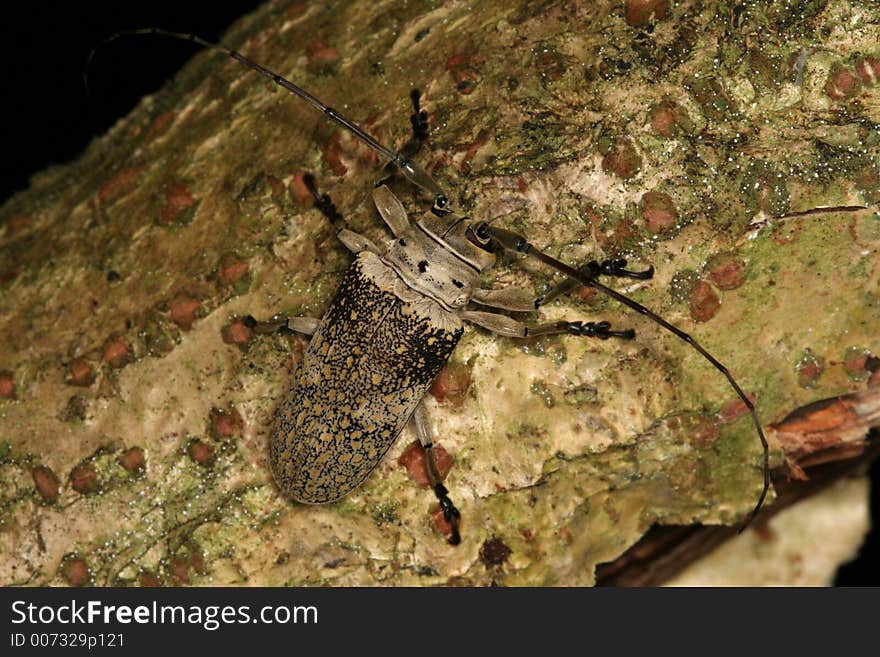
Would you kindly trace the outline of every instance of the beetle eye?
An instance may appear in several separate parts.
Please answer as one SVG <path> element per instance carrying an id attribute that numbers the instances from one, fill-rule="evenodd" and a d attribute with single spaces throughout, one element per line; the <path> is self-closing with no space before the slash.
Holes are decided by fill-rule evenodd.
<path id="1" fill-rule="evenodd" d="M 494 251 L 488 232 L 486 223 L 481 223 L 475 231 L 472 227 L 468 227 L 465 233 L 466 237 L 471 243 L 485 251 L 492 253 Z"/>
<path id="2" fill-rule="evenodd" d="M 432 213 L 439 217 L 443 217 L 451 212 L 449 201 L 444 195 L 439 195 L 435 197 L 434 203 L 431 209 Z"/>

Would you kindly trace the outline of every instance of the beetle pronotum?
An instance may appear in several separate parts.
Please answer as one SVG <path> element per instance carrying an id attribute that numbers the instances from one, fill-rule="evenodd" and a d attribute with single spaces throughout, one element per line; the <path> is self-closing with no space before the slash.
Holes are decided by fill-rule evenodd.
<path id="1" fill-rule="evenodd" d="M 754 406 L 725 366 L 686 333 L 637 302 L 599 282 L 599 276 L 650 279 L 654 268 L 639 272 L 627 270 L 625 259 L 591 262 L 578 270 L 536 249 L 522 235 L 456 214 L 448 197 L 428 173 L 411 158 L 427 135 L 426 114 L 419 109 L 419 92 L 413 91 L 413 137 L 400 152 L 387 147 L 346 117 L 295 84 L 237 52 L 194 35 L 152 28 L 116 33 L 106 41 L 129 35 L 159 35 L 188 41 L 225 54 L 283 87 L 347 130 L 396 167 L 410 182 L 433 196 L 433 209 L 412 225 L 400 202 L 384 184 L 374 188 L 373 201 L 394 237 L 380 245 L 349 230 L 327 194 L 320 195 L 312 177 L 306 181 L 317 207 L 333 222 L 341 242 L 357 255 L 323 318 L 294 318 L 270 322 L 248 321 L 260 333 L 284 328 L 312 336 L 301 366 L 276 413 L 269 447 L 271 471 L 281 491 L 295 501 L 316 504 L 334 502 L 358 487 L 374 469 L 409 421 L 425 450 L 429 480 L 451 529 L 450 543 L 459 543 L 458 514 L 438 473 L 433 454 L 433 441 L 422 399 L 452 353 L 467 322 L 497 334 L 515 338 L 568 333 L 587 337 L 633 339 L 633 330 L 612 330 L 608 322 L 563 321 L 530 326 L 503 314 L 471 309 L 470 303 L 509 311 L 531 312 L 577 284 L 589 286 L 649 318 L 690 345 L 724 375 L 749 412 L 763 448 L 763 489 L 747 521 L 760 510 L 769 489 L 769 448 Z M 540 299 L 521 289 L 481 290 L 480 273 L 493 265 L 499 249 L 532 257 L 568 278 Z"/>

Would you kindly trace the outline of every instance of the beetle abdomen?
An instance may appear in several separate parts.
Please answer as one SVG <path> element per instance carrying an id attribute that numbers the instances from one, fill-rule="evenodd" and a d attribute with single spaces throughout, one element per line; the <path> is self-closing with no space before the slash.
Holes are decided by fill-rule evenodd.
<path id="1" fill-rule="evenodd" d="M 270 442 L 270 465 L 279 489 L 295 500 L 308 503 L 330 503 L 356 488 L 378 464 L 398 435 L 453 351 L 463 331 L 459 320 L 431 300 L 399 287 L 397 276 L 374 254 L 363 251 L 350 267 L 316 333 L 312 338 L 290 391 L 277 410 Z"/>

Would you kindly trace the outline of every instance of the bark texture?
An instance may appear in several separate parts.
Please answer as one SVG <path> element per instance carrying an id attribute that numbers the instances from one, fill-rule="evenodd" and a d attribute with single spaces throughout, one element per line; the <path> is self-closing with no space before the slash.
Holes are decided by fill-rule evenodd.
<path id="1" fill-rule="evenodd" d="M 453 461 L 446 483 L 463 516 L 461 546 L 446 545 L 431 493 L 413 482 L 421 474 L 406 432 L 364 487 L 333 506 L 299 507 L 280 497 L 266 466 L 268 428 L 305 343 L 300 337 L 251 335 L 241 316 L 321 315 L 351 258 L 304 192 L 302 172 L 312 172 L 354 229 L 378 240 L 384 235 L 369 193 L 383 166 L 374 154 L 299 101 L 221 55 L 201 52 L 158 94 L 149 98 L 73 163 L 48 170 L 0 210 L 0 582 L 7 584 L 250 584 L 281 585 L 591 584 L 597 564 L 617 558 L 654 524 L 733 524 L 753 507 L 761 485 L 761 450 L 753 427 L 724 378 L 675 336 L 583 289 L 542 309 L 543 319 L 604 320 L 637 330 L 637 340 L 600 342 L 568 337 L 516 342 L 469 330 L 429 399 L 435 431 Z M 463 212 L 530 235 L 537 246 L 573 264 L 620 255 L 657 270 L 653 281 L 614 284 L 691 334 L 730 368 L 768 425 L 813 402 L 866 389 L 871 354 L 880 354 L 880 225 L 876 209 L 852 209 L 880 202 L 880 3 L 812 0 L 729 2 L 276 2 L 241 20 L 223 40 L 341 110 L 385 143 L 399 146 L 409 137 L 409 90 L 419 86 L 432 123 L 428 145 L 418 156 Z M 504 256 L 484 282 L 546 289 L 557 281 L 540 265 Z M 413 216 L 429 207 L 406 184 L 393 184 Z M 790 461 L 818 450 L 810 433 Z M 784 454 L 771 430 L 774 466 L 783 466 Z"/>

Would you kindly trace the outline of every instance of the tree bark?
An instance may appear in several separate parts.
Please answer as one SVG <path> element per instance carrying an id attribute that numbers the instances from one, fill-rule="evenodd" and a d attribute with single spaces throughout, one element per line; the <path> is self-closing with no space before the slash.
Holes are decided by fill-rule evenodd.
<path id="1" fill-rule="evenodd" d="M 754 428 L 724 377 L 674 335 L 589 290 L 579 289 L 540 310 L 543 320 L 605 320 L 638 333 L 633 341 L 549 337 L 520 342 L 470 330 L 427 400 L 435 432 L 454 462 L 445 483 L 462 514 L 462 545 L 448 546 L 432 494 L 412 481 L 419 473 L 408 430 L 361 489 L 332 506 L 301 506 L 282 498 L 266 466 L 268 426 L 306 344 L 304 337 L 252 335 L 243 316 L 321 315 L 351 259 L 304 189 L 303 174 L 310 171 L 354 229 L 377 241 L 387 238 L 369 198 L 373 183 L 386 172 L 376 155 L 302 102 L 220 54 L 201 52 L 160 93 L 145 100 L 73 163 L 47 170 L 0 210 L 0 316 L 4 338 L 0 346 L 0 582 L 5 584 L 524 585 L 593 584 L 596 565 L 616 559 L 654 524 L 736 525 L 752 509 L 760 491 L 762 454 Z M 238 22 L 223 42 L 301 85 L 393 148 L 409 139 L 410 88 L 420 87 L 431 126 L 427 146 L 417 155 L 463 214 L 527 234 L 536 246 L 573 265 L 625 255 L 634 269 L 654 265 L 654 280 L 611 283 L 692 335 L 731 370 L 767 426 L 818 400 L 865 390 L 880 331 L 877 203 L 880 199 L 880 3 L 842 1 L 750 2 L 367 2 L 307 3 L 277 0 Z M 542 265 L 504 255 L 484 279 L 487 286 L 521 285 L 543 292 L 559 281 Z M 807 442 L 793 449 L 768 430 L 775 469 L 832 444 Z M 391 184 L 414 219 L 429 209 L 430 201 L 396 177 Z"/>

